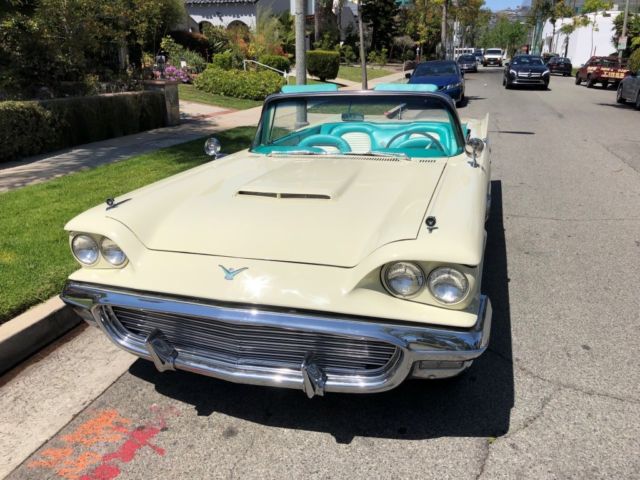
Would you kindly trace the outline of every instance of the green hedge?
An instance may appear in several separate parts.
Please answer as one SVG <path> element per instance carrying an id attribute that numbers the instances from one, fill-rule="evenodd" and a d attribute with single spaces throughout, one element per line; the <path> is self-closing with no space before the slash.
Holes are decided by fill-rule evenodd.
<path id="1" fill-rule="evenodd" d="M 638 72 L 640 69 L 640 48 L 638 48 L 630 55 L 629 60 L 629 66 L 630 70 L 634 73 Z"/>
<path id="2" fill-rule="evenodd" d="M 209 93 L 222 95 L 230 97 L 257 100 L 263 100 L 266 96 L 279 91 L 284 84 L 284 78 L 272 71 L 230 71 L 224 70 L 214 65 L 209 65 L 204 72 L 195 79 L 194 84 L 198 89 L 205 91 Z"/>
<path id="3" fill-rule="evenodd" d="M 165 125 L 165 104 L 164 95 L 160 92 L 145 91 L 130 93 L 40 101 L 14 102 L 0 102 L 0 162 L 91 142 L 98 141 L 160 127 Z"/>
<path id="4" fill-rule="evenodd" d="M 285 72 L 289 72 L 290 68 L 290 62 L 288 58 L 278 55 L 264 55 L 259 58 L 259 62 L 281 71 Z"/>
<path id="5" fill-rule="evenodd" d="M 324 81 L 328 79 L 334 79 L 337 77 L 340 65 L 340 56 L 339 52 L 333 51 L 314 50 L 307 53 L 307 68 L 310 75 L 320 78 L 320 80 Z"/>

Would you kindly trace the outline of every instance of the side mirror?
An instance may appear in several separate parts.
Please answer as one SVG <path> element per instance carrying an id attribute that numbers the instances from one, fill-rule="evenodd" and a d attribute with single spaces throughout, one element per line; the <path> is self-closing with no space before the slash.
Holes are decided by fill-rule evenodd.
<path id="1" fill-rule="evenodd" d="M 506 62 L 504 63 L 505 67 L 509 67 L 510 63 L 511 62 Z"/>
<path id="2" fill-rule="evenodd" d="M 477 162 L 477 156 L 483 152 L 486 143 L 482 140 L 474 137 L 469 139 L 465 145 L 465 151 L 468 156 L 472 157 L 472 161 L 468 163 L 473 167 L 476 168 L 480 165 Z"/>
<path id="3" fill-rule="evenodd" d="M 406 79 L 410 79 L 411 78 L 411 74 L 412 73 L 409 72 L 405 73 L 405 77 Z"/>
<path id="4" fill-rule="evenodd" d="M 204 146 L 204 150 L 205 154 L 209 156 L 213 159 L 217 159 L 220 154 L 221 148 L 221 143 L 215 136 L 210 136 L 205 142 Z"/>

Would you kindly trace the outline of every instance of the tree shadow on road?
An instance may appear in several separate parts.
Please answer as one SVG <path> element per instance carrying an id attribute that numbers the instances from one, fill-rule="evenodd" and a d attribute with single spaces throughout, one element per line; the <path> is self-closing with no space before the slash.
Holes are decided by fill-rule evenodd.
<path id="1" fill-rule="evenodd" d="M 200 416 L 208 416 L 216 412 L 268 426 L 331 433 L 338 443 L 350 443 L 355 436 L 400 439 L 423 439 L 452 436 L 473 437 L 497 437 L 505 434 L 509 428 L 511 410 L 514 404 L 514 389 L 507 261 L 503 222 L 501 182 L 495 180 L 492 184 L 493 205 L 490 219 L 487 225 L 488 239 L 485 260 L 483 285 L 493 304 L 492 333 L 489 350 L 474 363 L 468 372 L 458 379 L 435 381 L 408 381 L 393 391 L 368 395 L 329 394 L 308 400 L 302 391 L 239 385 L 185 372 L 158 373 L 151 362 L 139 360 L 129 370 L 131 374 L 144 381 L 153 383 L 160 394 L 194 406 Z"/>

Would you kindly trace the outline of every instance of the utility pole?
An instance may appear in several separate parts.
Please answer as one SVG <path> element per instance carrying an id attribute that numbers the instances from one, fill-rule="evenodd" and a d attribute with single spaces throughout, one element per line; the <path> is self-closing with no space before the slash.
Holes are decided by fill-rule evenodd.
<path id="1" fill-rule="evenodd" d="M 626 41 L 628 20 L 629 4 L 629 0 L 626 0 L 624 17 L 621 38 L 624 38 L 626 43 Z M 619 49 L 619 59 L 621 62 L 622 58 L 623 52 L 624 49 Z M 626 49 L 626 45 L 625 43 L 625 47 Z"/>
<path id="2" fill-rule="evenodd" d="M 306 85 L 306 48 L 305 31 L 306 9 L 306 0 L 295 0 L 295 48 L 296 80 L 296 85 Z"/>
<path id="3" fill-rule="evenodd" d="M 360 44 L 359 48 L 362 73 L 362 90 L 367 90 L 368 86 L 366 64 L 366 60 L 364 38 L 364 30 L 362 14 L 361 9 L 361 1 L 363 0 L 358 0 L 357 5 L 358 14 L 359 32 L 359 40 Z"/>
<path id="4" fill-rule="evenodd" d="M 441 34 L 441 38 L 442 60 L 446 59 L 447 51 L 447 26 L 448 4 L 448 0 L 444 0 L 442 6 Z"/>

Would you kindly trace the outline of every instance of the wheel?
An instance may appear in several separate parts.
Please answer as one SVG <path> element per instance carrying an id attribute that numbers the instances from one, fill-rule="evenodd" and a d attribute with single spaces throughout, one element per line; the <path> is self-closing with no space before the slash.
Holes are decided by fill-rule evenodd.
<path id="1" fill-rule="evenodd" d="M 616 96 L 616 100 L 617 102 L 622 104 L 626 103 L 626 100 L 624 98 L 622 94 L 622 85 L 621 83 L 618 87 Z"/>
<path id="2" fill-rule="evenodd" d="M 567 72 L 563 73 L 563 77 L 565 77 L 569 76 L 569 73 L 565 73 Z"/>
<path id="3" fill-rule="evenodd" d="M 575 82 L 576 85 L 580 85 L 582 82 L 582 80 L 580 78 L 579 73 L 576 73 Z"/>
<path id="4" fill-rule="evenodd" d="M 508 80 L 504 83 L 505 89 L 511 89 L 512 87 L 512 85 L 510 81 Z"/>
<path id="5" fill-rule="evenodd" d="M 503 75 L 502 84 L 504 87 L 506 84 L 506 79 Z"/>
<path id="6" fill-rule="evenodd" d="M 640 93 L 639 91 L 636 97 L 635 106 L 635 108 L 638 110 L 640 110 Z"/>
<path id="7" fill-rule="evenodd" d="M 608 87 L 608 81 L 603 81 L 602 83 L 602 87 L 603 89 L 607 89 Z"/>
<path id="8" fill-rule="evenodd" d="M 587 75 L 587 88 L 592 88 L 594 87 L 596 82 L 593 80 L 591 74 Z"/>

